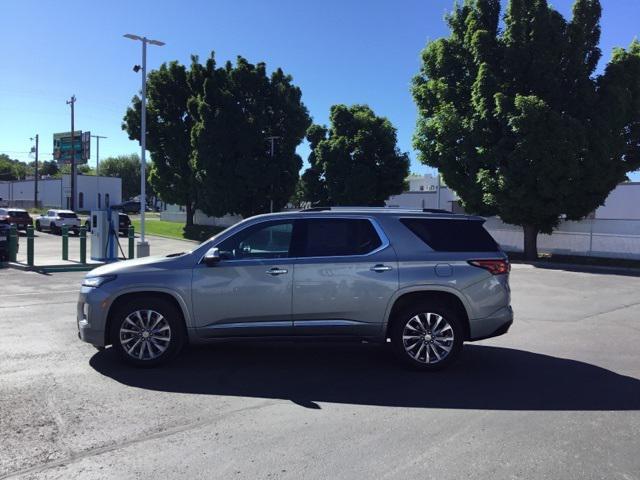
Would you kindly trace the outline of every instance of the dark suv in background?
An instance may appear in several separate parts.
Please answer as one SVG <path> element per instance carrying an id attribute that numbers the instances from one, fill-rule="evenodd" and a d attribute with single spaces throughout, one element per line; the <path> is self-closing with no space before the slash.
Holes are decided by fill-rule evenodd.
<path id="1" fill-rule="evenodd" d="M 28 226 L 33 226 L 33 220 L 27 211 L 22 209 L 10 208 L 0 208 L 0 221 L 5 220 L 7 223 L 15 225 L 17 230 L 22 230 L 26 232 Z"/>
<path id="2" fill-rule="evenodd" d="M 110 344 L 122 359 L 135 365 L 150 366 L 164 362 L 177 354 L 186 342 L 199 343 L 245 339 L 349 339 L 390 344 L 401 360 L 414 367 L 426 370 L 440 369 L 458 358 L 464 342 L 505 334 L 513 320 L 508 279 L 510 266 L 506 256 L 483 226 L 483 217 L 385 208 L 324 208 L 256 216 L 242 221 L 186 253 L 164 257 L 150 257 L 103 266 L 90 271 L 83 282 L 77 308 L 79 338 L 100 348 Z"/>

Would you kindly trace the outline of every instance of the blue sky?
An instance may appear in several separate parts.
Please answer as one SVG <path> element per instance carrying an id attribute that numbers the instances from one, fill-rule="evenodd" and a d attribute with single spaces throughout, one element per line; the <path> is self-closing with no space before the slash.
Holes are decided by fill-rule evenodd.
<path id="1" fill-rule="evenodd" d="M 0 152 L 22 160 L 29 160 L 30 137 L 40 133 L 42 159 L 50 158 L 53 133 L 70 130 L 69 107 L 64 103 L 72 94 L 76 94 L 76 128 L 109 137 L 101 142 L 101 157 L 140 151 L 137 142 L 130 141 L 120 127 L 123 114 L 131 98 L 140 88 L 140 76 L 132 71 L 132 66 L 140 61 L 140 45 L 122 37 L 123 33 L 134 33 L 165 41 L 166 47 L 149 47 L 148 66 L 153 69 L 165 61 L 176 60 L 187 63 L 192 53 L 206 57 L 213 49 L 220 64 L 241 54 L 251 62 L 266 61 L 268 68 L 282 67 L 303 90 L 303 99 L 316 123 L 327 123 L 329 106 L 336 103 L 367 103 L 380 115 L 387 116 L 397 128 L 400 148 L 411 155 L 413 172 L 426 172 L 430 170 L 417 162 L 411 143 L 416 117 L 416 110 L 409 91 L 410 81 L 419 68 L 419 55 L 426 42 L 448 34 L 443 15 L 452 8 L 453 0 L 353 0 L 311 2 L 302 0 L 134 1 L 22 1 L 2 1 L 0 12 L 3 23 L 0 33 Z M 640 0 L 603 0 L 601 69 L 615 46 L 626 46 L 639 34 Z M 551 3 L 566 16 L 570 16 L 573 0 L 557 0 Z M 305 159 L 309 151 L 303 145 L 299 150 Z M 90 162 L 95 165 L 95 141 Z"/>

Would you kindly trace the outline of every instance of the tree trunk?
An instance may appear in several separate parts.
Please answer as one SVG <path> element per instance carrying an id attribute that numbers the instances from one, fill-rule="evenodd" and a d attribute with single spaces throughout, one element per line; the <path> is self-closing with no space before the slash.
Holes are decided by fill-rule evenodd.
<path id="1" fill-rule="evenodd" d="M 186 210 L 186 227 L 190 227 L 193 226 L 194 210 L 191 200 L 188 198 L 185 206 Z"/>
<path id="2" fill-rule="evenodd" d="M 537 249 L 537 237 L 539 230 L 536 226 L 530 225 L 523 225 L 524 235 L 524 256 L 526 260 L 538 260 Z"/>

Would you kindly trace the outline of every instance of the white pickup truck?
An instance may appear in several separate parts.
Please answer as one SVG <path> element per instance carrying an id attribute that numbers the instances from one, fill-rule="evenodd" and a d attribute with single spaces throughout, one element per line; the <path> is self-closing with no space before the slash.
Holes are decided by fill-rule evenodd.
<path id="1" fill-rule="evenodd" d="M 52 233 L 61 233 L 63 226 L 67 226 L 71 232 L 78 236 L 81 223 L 76 213 L 70 210 L 50 210 L 45 214 L 38 216 L 35 221 L 35 227 L 37 231 L 49 230 Z"/>

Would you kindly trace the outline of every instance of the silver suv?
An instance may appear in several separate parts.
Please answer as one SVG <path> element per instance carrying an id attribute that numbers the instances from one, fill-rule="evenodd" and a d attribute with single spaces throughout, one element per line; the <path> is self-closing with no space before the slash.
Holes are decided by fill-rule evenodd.
<path id="1" fill-rule="evenodd" d="M 472 341 L 505 334 L 513 321 L 508 280 L 510 266 L 506 256 L 483 227 L 483 217 L 396 209 L 316 208 L 308 210 L 255 216 L 234 225 L 189 252 L 165 257 L 150 257 L 102 266 L 88 273 L 81 288 L 77 310 L 79 338 L 100 348 L 110 344 L 124 361 L 139 366 L 157 365 L 176 356 L 186 343 L 202 343 L 233 339 L 334 339 L 341 338 L 389 343 L 400 358 L 411 366 L 426 370 L 440 369 L 458 358 L 464 341 Z"/>

